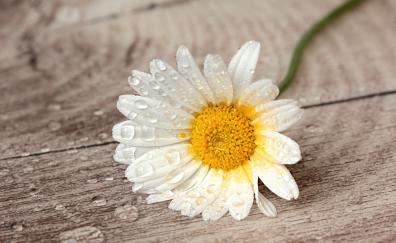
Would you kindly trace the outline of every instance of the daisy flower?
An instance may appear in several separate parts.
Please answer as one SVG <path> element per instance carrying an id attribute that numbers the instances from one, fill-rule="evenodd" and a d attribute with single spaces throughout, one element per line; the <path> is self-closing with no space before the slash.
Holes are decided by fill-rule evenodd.
<path id="1" fill-rule="evenodd" d="M 228 212 L 236 220 L 244 219 L 248 215 L 254 200 L 262 213 L 270 217 L 276 216 L 276 210 L 273 204 L 258 191 L 258 182 L 259 178 L 274 194 L 287 200 L 296 199 L 299 193 L 295 180 L 284 165 L 297 163 L 301 158 L 300 150 L 297 143 L 280 133 L 301 118 L 302 111 L 293 100 L 283 99 L 273 101 L 279 93 L 278 89 L 269 79 L 262 79 L 252 82 L 254 71 L 259 56 L 260 44 L 251 40 L 242 46 L 227 66 L 219 55 L 209 55 L 205 58 L 203 75 L 187 48 L 182 45 L 177 51 L 177 71 L 163 61 L 155 59 L 150 62 L 150 74 L 134 70 L 129 78 L 129 85 L 140 95 L 120 95 L 116 108 L 129 119 L 113 126 L 113 138 L 120 143 L 115 150 L 114 160 L 129 165 L 124 175 L 133 183 L 132 191 L 149 194 L 146 202 L 153 203 L 170 200 L 169 208 L 190 217 L 202 214 L 203 220 L 217 220 Z"/>

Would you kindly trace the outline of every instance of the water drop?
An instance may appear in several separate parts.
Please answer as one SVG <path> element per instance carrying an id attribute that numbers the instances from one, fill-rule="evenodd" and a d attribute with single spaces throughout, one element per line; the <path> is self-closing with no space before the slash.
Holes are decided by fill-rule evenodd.
<path id="1" fill-rule="evenodd" d="M 105 180 L 108 181 L 113 181 L 115 179 L 112 177 L 106 177 Z"/>
<path id="2" fill-rule="evenodd" d="M 216 190 L 217 186 L 214 184 L 210 184 L 209 186 L 208 184 L 207 191 L 206 189 L 207 193 L 211 194 L 209 193 L 214 193 Z"/>
<path id="3" fill-rule="evenodd" d="M 164 62 L 160 60 L 156 60 L 156 66 L 157 66 L 159 70 L 164 71 L 167 69 L 167 68 Z"/>
<path id="4" fill-rule="evenodd" d="M 135 221 L 138 217 L 138 210 L 135 206 L 129 205 L 123 205 L 125 206 L 117 207 L 115 210 L 114 215 L 119 218 L 123 220 Z"/>
<path id="5" fill-rule="evenodd" d="M 22 157 L 26 157 L 31 155 L 30 154 L 29 152 L 25 152 L 21 154 Z"/>
<path id="6" fill-rule="evenodd" d="M 78 153 L 78 150 L 76 149 L 71 149 L 66 152 L 69 154 L 74 154 Z"/>
<path id="7" fill-rule="evenodd" d="M 173 111 L 170 111 L 166 112 L 167 117 L 171 120 L 175 120 L 177 118 L 177 114 Z"/>
<path id="8" fill-rule="evenodd" d="M 135 132 L 135 128 L 132 126 L 122 126 L 120 132 L 120 136 L 125 139 L 132 139 L 134 136 Z"/>
<path id="9" fill-rule="evenodd" d="M 134 77 L 128 80 L 131 82 L 129 82 L 131 86 L 136 86 L 140 84 L 140 80 L 136 77 Z"/>
<path id="10" fill-rule="evenodd" d="M 139 89 L 139 94 L 142 96 L 147 96 L 149 93 L 147 89 L 146 91 L 146 89 L 142 87 L 142 88 Z"/>
<path id="11" fill-rule="evenodd" d="M 93 203 L 97 206 L 102 206 L 106 205 L 107 202 L 105 198 L 103 198 L 100 196 L 96 196 L 92 198 Z"/>
<path id="12" fill-rule="evenodd" d="M 155 73 L 154 77 L 156 77 L 154 78 L 160 82 L 162 82 L 166 79 L 165 78 L 162 74 L 159 73 Z"/>
<path id="13" fill-rule="evenodd" d="M 56 131 L 60 129 L 61 128 L 61 124 L 58 122 L 50 122 L 48 125 L 49 129 L 52 131 Z"/>
<path id="14" fill-rule="evenodd" d="M 98 110 L 94 112 L 94 115 L 97 116 L 101 116 L 105 113 L 101 110 Z"/>
<path id="15" fill-rule="evenodd" d="M 92 226 L 85 226 L 83 227 L 78 228 L 68 231 L 62 232 L 59 236 L 60 240 L 62 243 L 87 242 L 93 242 L 97 243 L 104 242 L 104 236 L 102 232 L 97 228 Z"/>
<path id="16" fill-rule="evenodd" d="M 250 74 L 254 74 L 255 73 L 255 69 L 250 69 L 249 72 Z"/>
<path id="17" fill-rule="evenodd" d="M 186 61 L 187 62 L 182 62 L 181 65 L 182 68 L 186 69 L 190 67 L 189 63 Z"/>
<path id="18" fill-rule="evenodd" d="M 87 182 L 89 184 L 94 184 L 98 182 L 98 180 L 96 179 L 88 179 Z"/>
<path id="19" fill-rule="evenodd" d="M 181 161 L 181 157 L 179 152 L 178 151 L 175 151 L 167 153 L 165 157 L 167 158 L 168 162 L 172 165 L 176 165 L 180 163 Z"/>
<path id="20" fill-rule="evenodd" d="M 151 112 L 147 112 L 146 114 L 145 112 L 145 118 L 146 118 L 148 122 L 152 123 L 156 123 L 158 122 L 158 118 L 155 116 L 157 115 Z"/>
<path id="21" fill-rule="evenodd" d="M 200 206 L 206 203 L 207 201 L 207 199 L 205 197 L 201 196 L 199 196 L 195 201 L 198 206 Z"/>
<path id="22" fill-rule="evenodd" d="M 152 89 L 156 90 L 160 89 L 160 87 L 157 81 L 153 80 L 154 81 L 149 82 L 149 86 L 150 85 Z"/>
<path id="23" fill-rule="evenodd" d="M 51 150 L 48 148 L 44 148 L 40 150 L 40 152 L 45 153 L 49 152 Z"/>
<path id="24" fill-rule="evenodd" d="M 145 163 L 147 164 L 143 164 L 139 166 L 135 169 L 135 173 L 137 177 L 145 177 L 153 174 L 154 173 L 154 169 L 152 165 Z"/>
<path id="25" fill-rule="evenodd" d="M 101 139 L 105 139 L 108 138 L 108 134 L 106 133 L 101 133 L 97 136 Z"/>
<path id="26" fill-rule="evenodd" d="M 133 120 L 139 115 L 135 112 L 131 112 L 133 111 L 129 112 L 128 117 L 130 120 Z"/>
<path id="27" fill-rule="evenodd" d="M 181 211 L 182 214 L 185 215 L 189 215 L 192 209 L 192 207 L 191 203 L 185 201 L 185 202 L 182 203 L 180 207 Z"/>
<path id="28" fill-rule="evenodd" d="M 169 75 L 171 79 L 176 80 L 178 79 L 178 76 L 176 72 L 174 72 Z"/>
<path id="29" fill-rule="evenodd" d="M 136 108 L 143 110 L 148 108 L 148 105 L 146 101 L 141 99 L 137 100 L 136 99 L 135 104 Z"/>
<path id="30" fill-rule="evenodd" d="M 245 204 L 243 199 L 241 198 L 237 198 L 233 200 L 232 205 L 232 206 L 236 207 L 240 207 L 244 205 Z"/>
<path id="31" fill-rule="evenodd" d="M 88 157 L 84 155 L 83 154 L 80 158 L 80 160 L 84 161 L 88 160 Z"/>
<path id="32" fill-rule="evenodd" d="M 23 229 L 23 225 L 21 224 L 15 223 L 11 225 L 11 228 L 15 231 L 22 231 Z"/>

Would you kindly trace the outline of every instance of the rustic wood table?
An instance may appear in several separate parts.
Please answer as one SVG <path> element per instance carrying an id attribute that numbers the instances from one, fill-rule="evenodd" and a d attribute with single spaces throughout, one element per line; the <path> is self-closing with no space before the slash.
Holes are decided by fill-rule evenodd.
<path id="1" fill-rule="evenodd" d="M 131 69 L 147 70 L 149 60 L 157 56 L 173 64 L 177 45 L 186 44 L 201 64 L 206 53 L 217 53 L 229 59 L 241 44 L 250 39 L 261 41 L 262 51 L 256 76 L 270 78 L 278 82 L 284 74 L 294 45 L 303 32 L 316 20 L 343 1 L 339 0 L 248 0 L 201 0 L 155 0 L 149 1 L 127 0 L 102 0 L 8 1 L 0 3 L 0 222 L 0 242 L 156 242 L 160 241 L 179 242 L 396 242 L 396 0 L 370 0 L 336 21 L 310 44 L 295 82 L 282 96 L 299 100 L 305 109 L 304 119 L 286 133 L 301 144 L 303 159 L 299 164 L 289 167 L 300 187 L 300 199 L 290 202 L 278 198 L 261 187 L 278 208 L 278 218 L 265 218 L 254 205 L 250 214 L 244 221 L 238 222 L 227 216 L 216 222 L 203 222 L 200 216 L 190 219 L 168 209 L 167 202 L 150 205 L 144 204 L 145 195 L 131 193 L 131 184 L 124 179 L 125 166 L 113 162 L 112 155 L 116 146 L 111 137 L 111 126 L 124 119 L 114 106 L 118 95 L 133 92 L 127 85 L 127 77 Z"/>

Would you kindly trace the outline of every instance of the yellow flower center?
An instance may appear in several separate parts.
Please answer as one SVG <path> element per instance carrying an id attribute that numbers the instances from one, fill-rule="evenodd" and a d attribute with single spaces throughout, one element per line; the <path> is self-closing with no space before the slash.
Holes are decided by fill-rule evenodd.
<path id="1" fill-rule="evenodd" d="M 191 151 L 195 157 L 211 168 L 216 168 L 226 170 L 231 170 L 247 162 L 256 149 L 254 128 L 249 117 L 248 108 L 235 105 L 218 104 L 208 106 L 198 113 L 192 123 L 191 140 Z"/>

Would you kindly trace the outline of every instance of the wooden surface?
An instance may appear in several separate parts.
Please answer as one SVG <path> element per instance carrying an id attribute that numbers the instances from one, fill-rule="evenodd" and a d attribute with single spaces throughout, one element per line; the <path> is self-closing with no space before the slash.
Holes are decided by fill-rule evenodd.
<path id="1" fill-rule="evenodd" d="M 158 56 L 173 64 L 177 45 L 186 44 L 200 63 L 207 53 L 218 53 L 228 59 L 244 41 L 252 39 L 262 42 L 262 51 L 256 75 L 278 81 L 285 72 L 293 46 L 302 32 L 317 19 L 342 1 L 288 0 L 220 1 L 166 0 L 149 1 L 127 0 L 75 0 L 37 1 L 1 1 L 0 6 L 0 96 L 0 242 L 56 242 L 74 239 L 80 242 L 156 242 L 160 241 L 179 242 L 256 242 L 396 242 L 396 48 L 396 2 L 392 0 L 371 0 L 337 21 L 314 41 L 307 51 L 296 81 L 283 96 L 298 99 L 306 109 L 304 119 L 286 133 L 301 144 L 303 159 L 299 164 L 289 167 L 300 187 L 300 199 L 291 202 L 280 200 L 261 187 L 278 208 L 279 216 L 274 219 L 264 217 L 254 205 L 249 218 L 239 223 L 228 216 L 211 223 L 203 222 L 200 217 L 189 219 L 167 209 L 167 203 L 145 205 L 144 196 L 132 193 L 130 183 L 123 178 L 125 166 L 113 162 L 112 155 L 116 145 L 111 139 L 111 126 L 123 119 L 115 107 L 115 101 L 120 94 L 131 93 L 126 80 L 131 69 L 148 70 L 148 60 Z"/>

